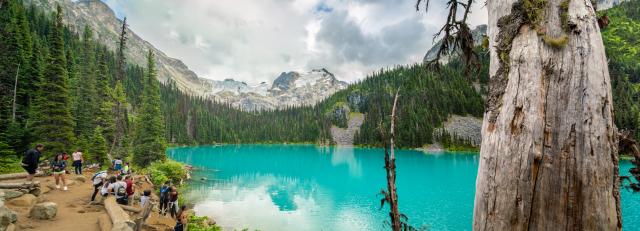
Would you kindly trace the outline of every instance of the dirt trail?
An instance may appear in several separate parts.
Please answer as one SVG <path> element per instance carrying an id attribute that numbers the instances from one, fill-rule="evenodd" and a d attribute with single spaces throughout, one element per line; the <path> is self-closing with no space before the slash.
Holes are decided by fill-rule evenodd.
<path id="1" fill-rule="evenodd" d="M 47 201 L 57 203 L 58 209 L 56 217 L 50 220 L 42 220 L 32 219 L 28 217 L 30 207 L 24 207 L 14 206 L 9 203 L 5 203 L 8 208 L 18 213 L 18 220 L 16 224 L 16 230 L 30 230 L 37 231 L 60 230 L 85 231 L 100 231 L 98 220 L 100 216 L 108 216 L 105 209 L 102 205 L 90 205 L 90 198 L 93 191 L 93 187 L 90 179 L 93 175 L 93 172 L 85 172 L 86 182 L 75 181 L 76 174 L 66 174 L 67 180 L 68 190 L 55 189 L 55 181 L 53 176 L 40 177 L 36 177 L 35 180 L 40 182 L 42 191 L 46 187 L 50 186 L 51 190 L 38 197 L 37 202 L 42 202 Z M 154 230 L 164 230 L 171 229 L 175 223 L 169 216 L 163 217 L 159 216 L 157 212 L 152 212 L 151 216 L 147 222 L 155 228 Z M 136 194 L 140 193 L 144 190 L 153 187 L 149 184 L 141 181 L 135 185 Z M 24 181 L 24 179 L 19 179 L 15 180 L 8 180 L 2 182 L 17 182 Z M 95 201 L 99 201 L 100 196 L 98 195 Z M 133 206 L 140 206 L 136 202 Z M 137 216 L 130 214 L 132 218 Z"/>
<path id="2" fill-rule="evenodd" d="M 360 128 L 364 120 L 364 114 L 358 113 L 351 113 L 349 117 L 348 126 L 349 127 L 345 129 L 334 126 L 331 127 L 331 132 L 334 142 L 339 146 L 352 146 L 354 143 L 354 138 L 355 134 Z"/>

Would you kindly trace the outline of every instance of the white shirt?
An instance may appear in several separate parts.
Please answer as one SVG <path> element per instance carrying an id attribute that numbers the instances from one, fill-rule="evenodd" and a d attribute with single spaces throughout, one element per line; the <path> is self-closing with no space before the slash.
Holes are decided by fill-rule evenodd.
<path id="1" fill-rule="evenodd" d="M 75 152 L 73 153 L 72 154 L 73 160 L 76 161 L 81 160 L 82 158 L 82 152 Z"/>
<path id="2" fill-rule="evenodd" d="M 118 181 L 114 183 L 113 183 L 108 186 L 108 191 L 112 191 L 116 198 L 117 199 L 124 197 L 122 196 L 118 196 L 117 193 L 118 189 L 121 187 L 126 189 L 127 185 L 126 186 L 126 182 L 122 181 Z"/>
<path id="3" fill-rule="evenodd" d="M 147 203 L 149 202 L 150 198 L 149 196 L 141 196 L 140 199 L 140 204 L 142 208 L 143 206 L 143 209 L 146 204 Z"/>
<path id="4" fill-rule="evenodd" d="M 105 171 L 101 171 L 97 173 L 96 172 L 97 176 L 96 174 L 93 180 L 93 184 L 96 185 L 102 182 L 107 176 L 107 172 Z"/>

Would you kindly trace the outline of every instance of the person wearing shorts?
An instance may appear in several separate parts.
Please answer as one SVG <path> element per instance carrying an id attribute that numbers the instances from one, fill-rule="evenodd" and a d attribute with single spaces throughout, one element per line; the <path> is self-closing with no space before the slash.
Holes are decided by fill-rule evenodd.
<path id="1" fill-rule="evenodd" d="M 39 163 L 39 159 L 42 154 L 41 154 L 44 149 L 44 145 L 40 144 L 37 144 L 36 147 L 27 151 L 24 156 L 21 164 L 23 168 L 27 171 L 28 175 L 27 177 L 27 181 L 32 181 L 37 169 Z"/>
<path id="2" fill-rule="evenodd" d="M 55 179 L 56 187 L 58 190 L 60 188 L 59 181 L 61 180 L 63 184 L 63 190 L 65 191 L 68 189 L 66 183 L 65 177 L 66 169 L 66 162 L 64 159 L 64 155 L 62 154 L 57 154 L 54 159 L 51 163 L 51 167 Z"/>

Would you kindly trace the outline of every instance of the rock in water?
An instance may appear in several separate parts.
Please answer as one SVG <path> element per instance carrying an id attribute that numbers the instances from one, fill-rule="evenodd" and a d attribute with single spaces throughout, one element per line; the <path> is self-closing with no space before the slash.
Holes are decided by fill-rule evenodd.
<path id="1" fill-rule="evenodd" d="M 6 200 L 10 200 L 14 198 L 17 198 L 23 195 L 24 195 L 24 193 L 20 191 L 8 190 L 4 192 Z"/>
<path id="2" fill-rule="evenodd" d="M 7 203 L 15 206 L 24 207 L 29 207 L 33 205 L 36 201 L 36 197 L 34 195 L 30 194 L 25 194 L 19 197 L 11 200 Z"/>
<path id="3" fill-rule="evenodd" d="M 86 177 L 82 175 L 79 175 L 75 177 L 75 180 L 81 182 L 86 182 Z"/>
<path id="4" fill-rule="evenodd" d="M 55 217 L 57 213 L 57 204 L 52 202 L 45 202 L 43 203 L 37 204 L 31 209 L 30 214 L 31 218 L 41 219 L 42 220 L 46 220 L 51 219 Z"/>

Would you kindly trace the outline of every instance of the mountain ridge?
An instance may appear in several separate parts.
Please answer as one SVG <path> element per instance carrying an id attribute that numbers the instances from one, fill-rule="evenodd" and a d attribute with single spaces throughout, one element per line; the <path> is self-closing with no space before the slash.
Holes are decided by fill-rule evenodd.
<path id="1" fill-rule="evenodd" d="M 339 81 L 329 72 L 322 68 L 335 79 L 328 85 L 323 85 L 321 89 L 307 88 L 315 95 L 309 95 L 296 88 L 289 89 L 292 91 L 282 91 L 278 94 L 264 94 L 261 88 L 244 88 L 244 92 L 237 94 L 227 89 L 228 85 L 238 85 L 242 82 L 231 79 L 226 79 L 222 81 L 201 78 L 179 59 L 170 57 L 162 51 L 138 35 L 131 29 L 127 28 L 128 38 L 127 42 L 126 57 L 129 61 L 144 67 L 147 61 L 145 55 L 149 49 L 155 52 L 158 70 L 158 80 L 165 85 L 170 81 L 174 82 L 179 90 L 189 95 L 206 97 L 211 100 L 228 103 L 242 110 L 268 110 L 292 106 L 311 105 L 316 103 L 337 91 L 346 87 L 346 83 Z M 94 30 L 95 39 L 99 40 L 111 50 L 114 51 L 118 42 L 122 22 L 107 4 L 99 0 L 25 0 L 24 4 L 33 4 L 50 12 L 54 10 L 57 3 L 64 9 L 64 20 L 69 28 L 76 33 L 82 34 L 86 24 Z"/>

